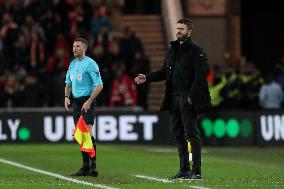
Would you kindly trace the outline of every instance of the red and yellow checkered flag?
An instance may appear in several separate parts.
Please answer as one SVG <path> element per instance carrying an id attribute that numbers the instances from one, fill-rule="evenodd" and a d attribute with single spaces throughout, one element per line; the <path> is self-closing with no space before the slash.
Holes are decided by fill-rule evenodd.
<path id="1" fill-rule="evenodd" d="M 94 157 L 96 152 L 95 152 L 91 138 L 91 136 L 88 129 L 87 125 L 84 120 L 82 115 L 81 115 L 78 122 L 77 123 L 75 128 L 74 135 L 73 133 L 75 139 L 79 144 L 81 148 L 81 151 L 86 152 L 91 156 L 89 157 Z"/>

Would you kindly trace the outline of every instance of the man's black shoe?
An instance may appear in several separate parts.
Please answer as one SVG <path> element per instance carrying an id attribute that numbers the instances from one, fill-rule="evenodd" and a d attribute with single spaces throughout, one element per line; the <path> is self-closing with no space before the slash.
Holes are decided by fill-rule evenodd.
<path id="1" fill-rule="evenodd" d="M 189 179 L 191 175 L 190 176 L 190 172 L 184 172 L 178 171 L 175 176 L 169 178 L 172 179 Z"/>
<path id="2" fill-rule="evenodd" d="M 202 180 L 202 178 L 201 174 L 191 173 L 193 174 L 191 174 L 189 179 L 194 180 Z"/>
<path id="3" fill-rule="evenodd" d="M 91 169 L 89 172 L 89 176 L 96 177 L 98 177 L 98 171 Z"/>
<path id="4" fill-rule="evenodd" d="M 90 169 L 88 168 L 83 168 L 83 167 L 79 169 L 76 173 L 70 175 L 73 176 L 89 176 L 90 174 Z"/>

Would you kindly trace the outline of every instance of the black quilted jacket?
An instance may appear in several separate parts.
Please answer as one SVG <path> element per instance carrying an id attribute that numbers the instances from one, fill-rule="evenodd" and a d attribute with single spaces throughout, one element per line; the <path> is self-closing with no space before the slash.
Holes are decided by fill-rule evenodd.
<path id="1" fill-rule="evenodd" d="M 208 112 L 211 107 L 211 100 L 208 87 L 207 78 L 208 69 L 209 69 L 207 56 L 203 49 L 197 45 L 188 37 L 181 45 L 176 58 L 175 59 L 174 52 L 174 48 L 178 48 L 179 42 L 175 41 L 170 42 L 170 47 L 166 57 L 165 61 L 160 70 L 146 75 L 147 79 L 147 82 L 155 82 L 165 80 L 165 87 L 166 85 L 165 95 L 160 111 L 167 110 L 169 109 L 170 104 L 172 69 L 177 60 L 180 65 L 181 63 L 181 69 L 182 77 L 186 83 L 188 92 L 187 94 L 192 100 L 192 104 L 196 113 L 198 114 Z"/>

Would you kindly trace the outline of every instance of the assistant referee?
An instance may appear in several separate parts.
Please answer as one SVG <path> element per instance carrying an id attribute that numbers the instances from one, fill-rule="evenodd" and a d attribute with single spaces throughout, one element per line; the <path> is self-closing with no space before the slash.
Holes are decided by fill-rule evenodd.
<path id="1" fill-rule="evenodd" d="M 73 109 L 73 117 L 75 125 L 79 119 L 81 112 L 84 112 L 83 116 L 85 121 L 88 126 L 89 132 L 91 136 L 95 151 L 96 151 L 96 147 L 95 140 L 92 133 L 92 127 L 94 123 L 95 114 L 94 111 L 94 101 L 99 94 L 103 88 L 103 83 L 100 75 L 99 68 L 96 62 L 91 58 L 85 55 L 88 45 L 88 41 L 83 38 L 75 38 L 73 45 L 73 53 L 75 58 L 72 60 L 67 71 L 65 83 L 66 83 L 65 90 L 65 108 L 67 111 L 71 111 L 71 105 Z M 75 173 L 71 175 L 76 176 L 91 176 L 98 177 L 98 172 L 96 168 L 96 154 L 93 158 L 89 158 L 88 152 L 82 152 L 83 166 Z"/>

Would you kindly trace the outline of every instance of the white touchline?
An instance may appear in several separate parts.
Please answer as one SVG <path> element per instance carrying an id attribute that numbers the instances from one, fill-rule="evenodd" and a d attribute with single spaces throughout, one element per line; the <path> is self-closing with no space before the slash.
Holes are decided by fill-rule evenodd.
<path id="1" fill-rule="evenodd" d="M 188 186 L 195 189 L 210 189 L 205 187 L 200 186 Z"/>
<path id="2" fill-rule="evenodd" d="M 156 178 L 154 177 L 142 175 L 134 175 L 135 177 L 140 178 L 151 180 L 158 181 L 165 183 L 170 183 L 173 182 L 167 179 Z"/>
<path id="3" fill-rule="evenodd" d="M 18 163 L 3 159 L 0 158 L 0 162 L 6 164 L 25 169 L 35 172 L 50 176 L 58 178 L 64 180 L 79 184 L 90 186 L 93 186 L 98 188 L 109 189 L 119 189 L 117 188 L 111 187 L 104 185 L 100 184 L 96 184 L 88 182 L 75 179 L 71 178 L 65 176 L 50 172 L 38 169 L 31 167 Z"/>
<path id="4" fill-rule="evenodd" d="M 150 176 L 142 175 L 132 175 L 138 178 L 141 178 L 149 180 L 157 181 L 165 183 L 170 183 L 175 182 L 167 179 L 163 179 Z M 211 189 L 209 188 L 208 188 L 200 186 L 189 186 L 189 187 L 197 189 Z M 188 179 L 187 181 L 189 181 Z"/>

